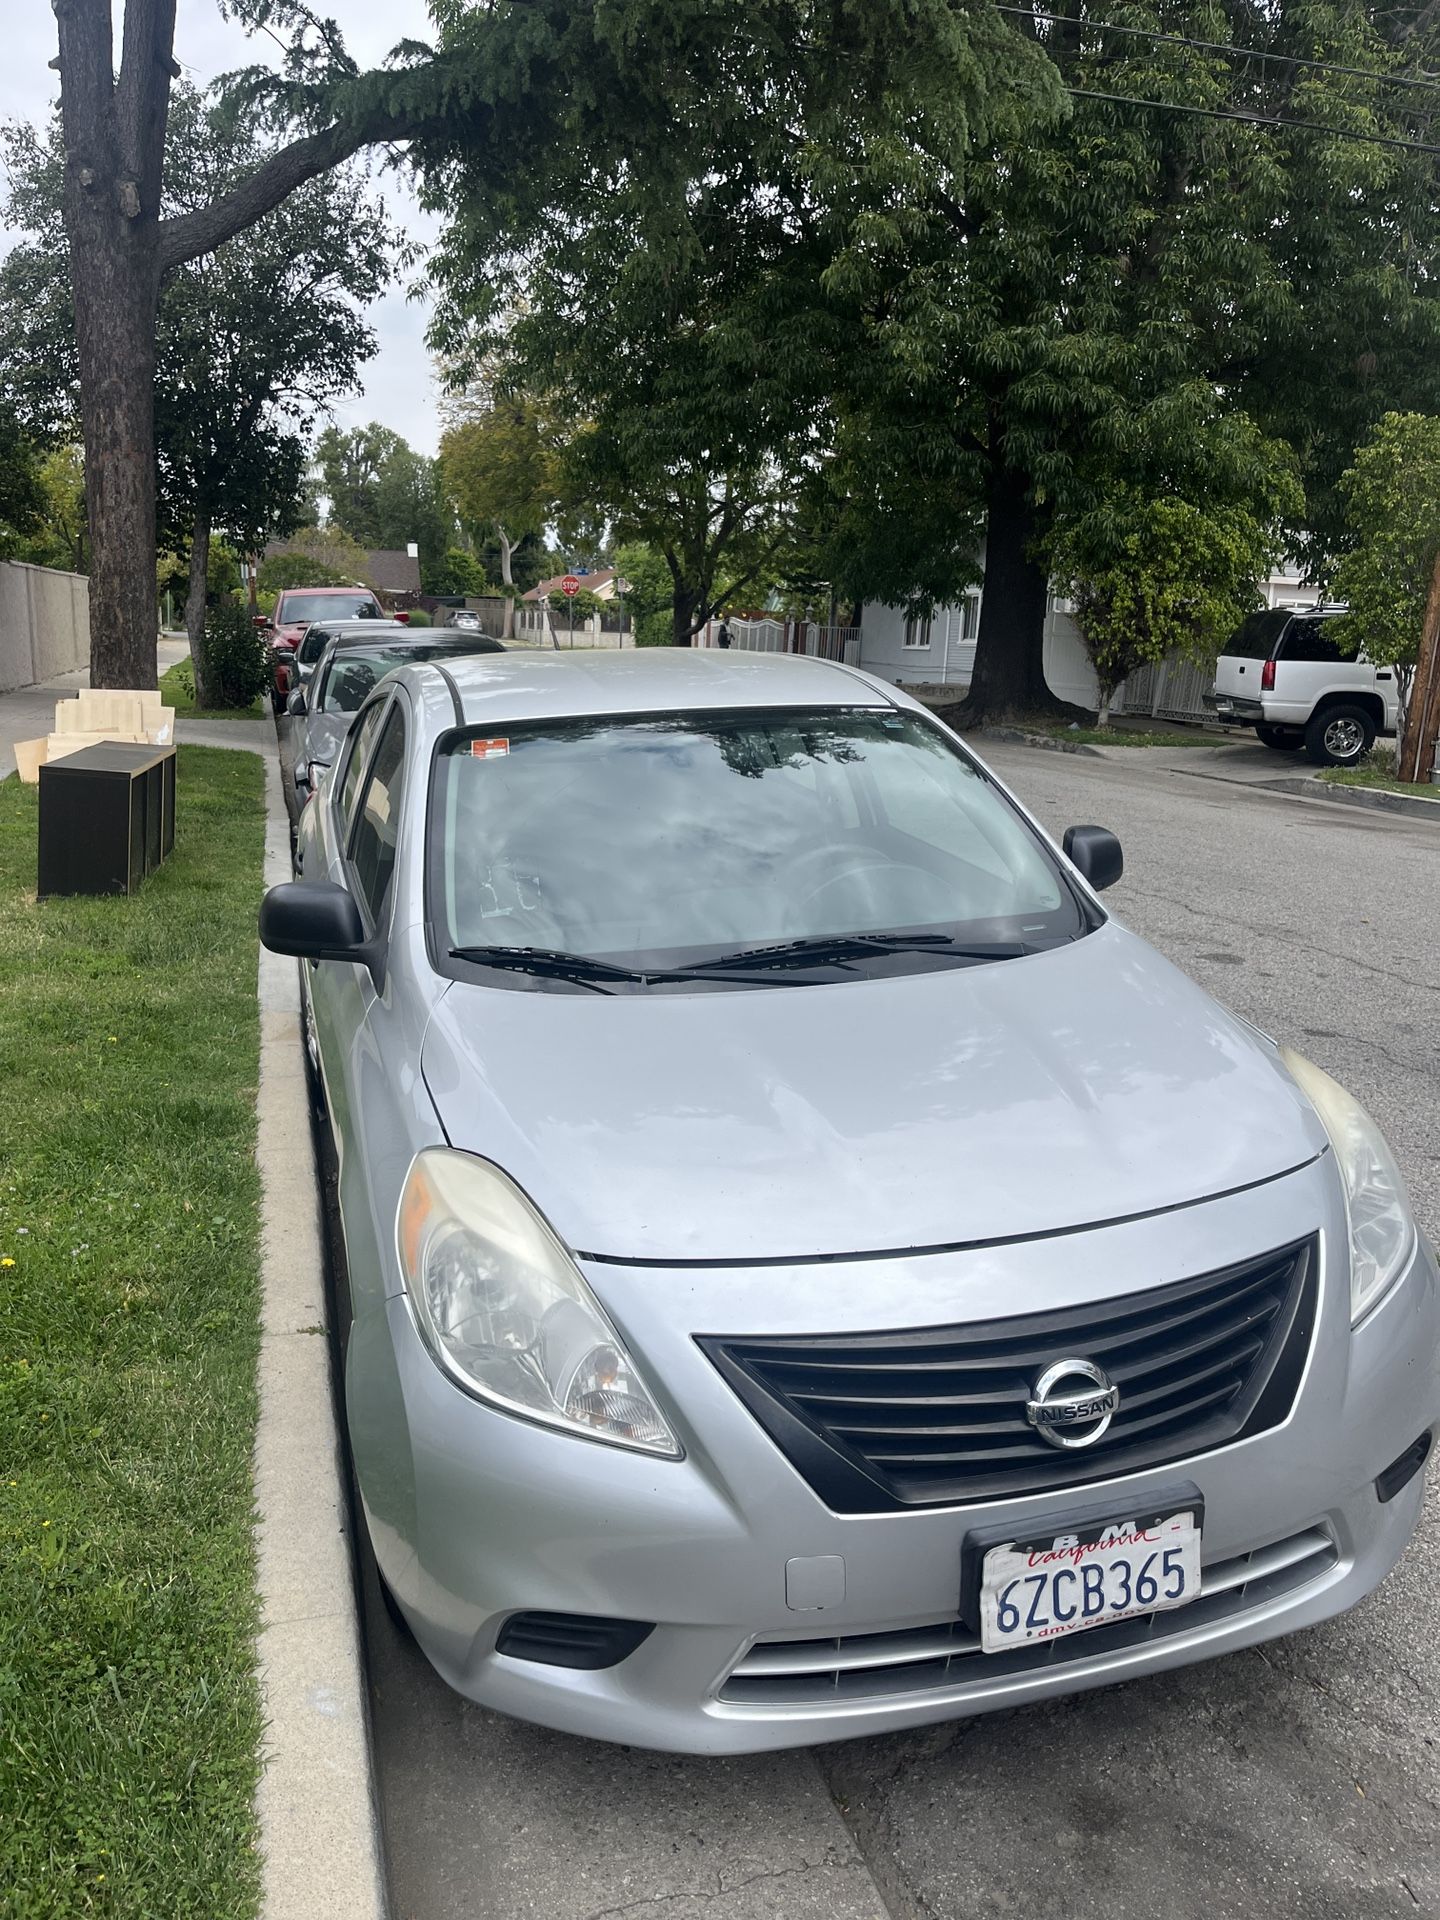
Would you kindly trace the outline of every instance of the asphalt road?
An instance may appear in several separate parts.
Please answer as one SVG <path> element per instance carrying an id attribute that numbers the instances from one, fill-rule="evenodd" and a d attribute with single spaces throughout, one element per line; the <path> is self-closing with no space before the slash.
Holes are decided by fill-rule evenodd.
<path id="1" fill-rule="evenodd" d="M 1427 1521 L 1403 1564 L 1374 1598 L 1343 1620 L 1245 1655 L 1057 1703 L 887 1738 L 753 1760 L 691 1761 L 590 1744 L 508 1722 L 454 1697 L 389 1621 L 369 1577 L 366 1608 L 380 1789 L 397 1920 L 699 1920 L 861 1920 L 980 1920 L 1011 1913 L 1029 1920 L 1408 1920 L 1440 1914 L 1440 1506 L 1432 1491 Z M 996 747 L 989 757 L 1052 829 L 1088 820 L 1113 827 L 1125 845 L 1129 872 L 1108 897 L 1116 912 L 1240 1014 L 1309 1055 L 1354 1091 L 1387 1129 L 1431 1236 L 1440 1234 L 1440 833 L 1429 824 L 1296 801 L 1148 764 Z"/>

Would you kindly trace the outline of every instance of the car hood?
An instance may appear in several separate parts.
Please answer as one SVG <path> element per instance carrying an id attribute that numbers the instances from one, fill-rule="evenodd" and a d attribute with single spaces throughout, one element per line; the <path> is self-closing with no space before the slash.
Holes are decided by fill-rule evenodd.
<path id="1" fill-rule="evenodd" d="M 1030 1236 L 1171 1208 L 1264 1180 L 1306 1163 L 1326 1146 L 1322 1126 L 1268 1046 L 1144 943 L 1112 922 L 1084 940 L 1042 954 L 975 967 L 799 988 L 577 995 L 454 983 L 436 1005 L 422 1049 L 424 1075 L 449 1141 L 498 1163 L 526 1190 L 575 1252 L 623 1260 L 740 1262 L 915 1249 Z"/>

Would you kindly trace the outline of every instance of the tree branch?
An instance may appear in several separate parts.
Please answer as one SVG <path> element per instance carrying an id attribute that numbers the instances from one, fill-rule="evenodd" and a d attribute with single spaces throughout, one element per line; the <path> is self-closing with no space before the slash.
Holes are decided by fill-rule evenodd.
<path id="1" fill-rule="evenodd" d="M 159 223 L 159 263 L 162 276 L 186 262 L 212 252 L 269 213 L 300 185 L 339 164 L 364 146 L 406 136 L 416 124 L 410 116 L 392 114 L 335 125 L 299 139 L 272 155 L 233 191 L 198 210 Z"/>

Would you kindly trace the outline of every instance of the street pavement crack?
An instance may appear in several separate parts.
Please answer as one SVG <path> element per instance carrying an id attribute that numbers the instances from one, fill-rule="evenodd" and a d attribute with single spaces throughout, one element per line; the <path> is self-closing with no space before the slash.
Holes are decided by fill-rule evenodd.
<path id="1" fill-rule="evenodd" d="M 864 1859 L 856 1857 L 848 1860 L 833 1858 L 799 1863 L 793 1866 L 760 1871 L 729 1882 L 722 1868 L 716 1872 L 714 1889 L 698 1887 L 644 1897 L 639 1900 L 605 1908 L 585 1916 L 585 1920 L 620 1920 L 620 1916 L 636 1914 L 684 1901 L 708 1902 L 727 1897 L 762 1882 L 800 1876 L 829 1869 L 847 1872 L 865 1870 Z"/>

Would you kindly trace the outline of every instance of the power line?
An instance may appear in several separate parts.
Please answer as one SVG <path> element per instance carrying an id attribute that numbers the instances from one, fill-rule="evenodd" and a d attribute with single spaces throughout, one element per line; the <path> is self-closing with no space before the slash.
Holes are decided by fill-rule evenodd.
<path id="1" fill-rule="evenodd" d="M 1406 87 L 1440 94 L 1440 81 L 1327 62 L 1318 59 L 1164 33 L 1160 31 L 1088 19 L 1081 19 L 995 0 L 995 10 L 1003 14 L 1086 30 L 1145 39 L 1150 43 L 1179 46 L 1197 50 L 1235 56 L 1370 80 L 1379 84 Z"/>
<path id="2" fill-rule="evenodd" d="M 1135 107 L 1248 123 L 1281 132 L 1305 130 L 1362 144 L 1379 145 L 1413 153 L 1440 154 L 1440 144 L 1420 142 L 1376 134 L 1358 132 L 1307 120 L 1285 119 L 1233 109 L 1212 108 L 1068 86 L 1064 89 L 1073 96 Z"/>

